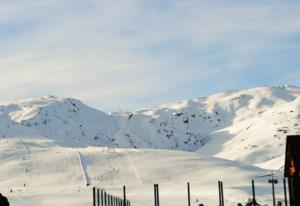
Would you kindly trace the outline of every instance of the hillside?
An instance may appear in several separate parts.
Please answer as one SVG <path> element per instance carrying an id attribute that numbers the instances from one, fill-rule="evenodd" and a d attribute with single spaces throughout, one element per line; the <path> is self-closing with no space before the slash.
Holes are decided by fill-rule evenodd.
<path id="1" fill-rule="evenodd" d="M 263 203 L 271 203 L 270 187 L 266 179 L 257 177 L 273 170 L 281 178 L 286 134 L 300 134 L 300 88 L 289 86 L 282 87 L 263 87 L 219 93 L 205 98 L 181 101 L 131 112 L 123 112 L 105 113 L 90 107 L 75 99 L 49 96 L 41 98 L 2 103 L 0 109 L 0 191 L 9 197 L 13 206 L 42 205 L 91 205 L 91 185 L 103 187 L 113 194 L 121 195 L 121 186 L 125 183 L 128 187 L 128 196 L 134 205 L 153 205 L 153 183 L 161 183 L 161 200 L 163 204 L 181 205 L 186 203 L 186 182 L 190 181 L 192 185 L 192 205 L 195 206 L 202 202 L 212 205 L 217 204 L 217 180 L 224 180 L 226 205 L 245 201 L 251 195 L 250 184 L 251 179 L 256 179 L 258 200 Z M 282 200 L 282 185 L 278 184 L 276 189 L 278 198 Z"/>
<path id="2" fill-rule="evenodd" d="M 0 191 L 8 197 L 12 205 L 21 206 L 39 205 L 44 206 L 57 205 L 61 206 L 82 205 L 92 205 L 92 187 L 87 185 L 95 185 L 105 189 L 110 193 L 122 197 L 122 185 L 127 185 L 127 197 L 131 200 L 133 205 L 153 205 L 153 183 L 160 183 L 161 205 L 186 205 L 186 182 L 191 182 L 192 205 L 197 206 L 201 201 L 209 205 L 214 205 L 218 203 L 218 195 L 217 182 L 220 178 L 224 182 L 225 198 L 225 203 L 229 205 L 235 204 L 240 201 L 246 201 L 251 194 L 251 179 L 268 171 L 249 165 L 212 157 L 205 157 L 196 153 L 178 151 L 145 149 L 121 149 L 102 147 L 72 148 L 52 145 L 51 141 L 43 139 L 28 137 L 23 137 L 21 141 L 17 139 L 0 140 L 0 149 L 1 153 L 0 164 Z M 258 201 L 271 203 L 270 186 L 265 179 L 256 178 Z M 277 188 L 277 197 L 282 200 L 283 196 L 280 184 Z"/>
<path id="3" fill-rule="evenodd" d="M 61 98 L 50 96 L 37 99 L 30 99 L 17 102 L 2 104 L 0 108 L 0 137 L 5 138 L 28 136 L 35 137 L 41 137 L 52 140 L 55 144 L 70 147 L 104 146 L 120 148 L 147 148 L 166 149 L 186 151 L 196 151 L 204 155 L 220 157 L 231 160 L 236 160 L 258 165 L 265 168 L 276 169 L 282 167 L 285 140 L 286 134 L 296 134 L 300 132 L 300 88 L 289 86 L 281 87 L 261 87 L 244 90 L 239 90 L 226 92 L 199 99 L 180 101 L 155 107 L 147 108 L 131 112 L 118 112 L 107 114 L 88 106 L 77 100 L 69 98 Z"/>

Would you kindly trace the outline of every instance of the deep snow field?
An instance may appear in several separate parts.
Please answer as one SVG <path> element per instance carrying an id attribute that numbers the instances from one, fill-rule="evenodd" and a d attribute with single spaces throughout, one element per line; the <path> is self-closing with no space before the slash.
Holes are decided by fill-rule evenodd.
<path id="1" fill-rule="evenodd" d="M 187 205 L 186 183 L 191 182 L 192 206 L 202 203 L 206 205 L 218 205 L 218 180 L 222 180 L 224 184 L 225 205 L 234 205 L 238 202 L 244 203 L 251 194 L 251 178 L 256 180 L 258 202 L 272 204 L 271 185 L 267 183 L 267 178 L 257 177 L 274 171 L 280 183 L 276 187 L 276 194 L 279 199 L 283 199 L 282 182 L 282 168 L 284 161 L 285 137 L 289 134 L 300 134 L 300 88 L 289 86 L 281 87 L 264 87 L 226 92 L 199 99 L 182 101 L 130 112 L 115 112 L 107 114 L 87 106 L 75 99 L 55 97 L 51 96 L 0 104 L 0 192 L 8 197 L 12 205 L 20 206 L 35 205 L 43 206 L 50 205 L 92 205 L 92 186 L 104 187 L 109 193 L 121 196 L 122 185 L 127 185 L 128 197 L 134 205 L 154 205 L 153 183 L 160 183 L 160 205 Z"/>

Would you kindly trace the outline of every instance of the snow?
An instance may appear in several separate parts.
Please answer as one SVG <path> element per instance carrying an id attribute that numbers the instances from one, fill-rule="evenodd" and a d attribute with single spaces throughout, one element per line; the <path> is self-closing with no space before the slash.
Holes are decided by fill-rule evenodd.
<path id="1" fill-rule="evenodd" d="M 226 204 L 233 204 L 246 201 L 250 194 L 251 179 L 257 180 L 260 202 L 271 202 L 270 187 L 265 179 L 256 177 L 274 170 L 278 178 L 282 178 L 282 168 L 284 160 L 285 140 L 287 134 L 300 134 L 300 88 L 288 84 L 281 87 L 262 87 L 224 92 L 203 98 L 180 101 L 130 112 L 116 112 L 106 113 L 90 107 L 75 99 L 49 96 L 12 102 L 4 102 L 0 104 L 0 192 L 8 196 L 13 205 L 65 205 L 91 205 L 91 190 L 93 184 L 121 196 L 121 185 L 128 185 L 128 195 L 134 205 L 142 204 L 153 205 L 153 183 L 160 183 L 161 205 L 168 204 L 179 205 L 186 204 L 186 182 L 191 181 L 193 206 L 203 201 L 207 205 L 217 204 L 217 180 L 224 180 Z M 282 198 L 282 185 L 279 185 L 279 197 Z"/>
<path id="2" fill-rule="evenodd" d="M 14 139 L 0 142 L 0 149 L 7 155 L 1 156 L 0 162 L 1 166 L 0 170 L 1 192 L 7 195 L 13 205 L 52 205 L 55 201 L 57 205 L 92 205 L 92 186 L 86 187 L 87 178 L 89 183 L 105 189 L 110 193 L 121 196 L 122 185 L 127 185 L 128 197 L 134 205 L 153 205 L 153 183 L 160 183 L 161 204 L 181 205 L 186 203 L 186 182 L 191 182 L 193 205 L 197 205 L 196 198 L 210 205 L 217 204 L 217 183 L 219 179 L 223 180 L 225 188 L 226 204 L 234 204 L 238 201 L 245 201 L 250 196 L 250 181 L 257 176 L 269 172 L 257 167 L 237 162 L 211 157 L 205 157 L 196 153 L 177 151 L 145 149 L 120 149 L 103 147 L 69 148 L 58 146 L 48 147 L 48 143 L 41 139 L 27 137 L 20 142 Z M 257 179 L 258 189 L 263 195 L 258 198 L 261 202 L 271 202 L 271 197 L 268 193 L 270 186 L 264 181 Z M 32 142 L 31 146 L 27 145 L 28 140 Z M 12 194 L 8 191 L 12 189 Z M 80 153 L 80 161 L 78 156 Z"/>

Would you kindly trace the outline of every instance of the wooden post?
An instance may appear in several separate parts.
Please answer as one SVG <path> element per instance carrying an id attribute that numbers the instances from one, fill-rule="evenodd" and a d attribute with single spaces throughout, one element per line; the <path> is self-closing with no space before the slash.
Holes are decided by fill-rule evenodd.
<path id="1" fill-rule="evenodd" d="M 93 206 L 96 206 L 96 189 L 97 188 L 93 187 Z"/>
<path id="2" fill-rule="evenodd" d="M 218 181 L 218 185 L 219 197 L 219 206 L 222 206 L 221 193 L 221 188 L 220 181 Z"/>
<path id="3" fill-rule="evenodd" d="M 159 206 L 159 188 L 158 184 L 154 184 L 154 192 L 155 206 Z"/>
<path id="4" fill-rule="evenodd" d="M 190 184 L 188 181 L 187 185 L 188 199 L 188 206 L 191 206 L 190 191 Z"/>
<path id="5" fill-rule="evenodd" d="M 252 190 L 253 200 L 254 206 L 256 205 L 256 201 L 255 192 L 255 183 L 253 179 L 252 182 Z"/>
<path id="6" fill-rule="evenodd" d="M 218 181 L 219 193 L 219 204 L 220 206 L 224 206 L 224 199 L 223 186 L 223 182 L 222 181 Z"/>
<path id="7" fill-rule="evenodd" d="M 224 193 L 223 186 L 223 182 L 221 180 L 221 188 L 222 202 L 222 206 L 224 206 Z"/>
<path id="8" fill-rule="evenodd" d="M 159 206 L 160 205 L 159 200 L 159 185 L 157 183 L 156 188 L 157 193 L 156 191 L 157 199 L 157 206 Z"/>
<path id="9" fill-rule="evenodd" d="M 123 206 L 126 206 L 126 188 L 124 184 L 123 189 Z"/>
<path id="10" fill-rule="evenodd" d="M 154 206 L 157 206 L 157 202 L 156 193 L 156 185 L 154 183 Z"/>

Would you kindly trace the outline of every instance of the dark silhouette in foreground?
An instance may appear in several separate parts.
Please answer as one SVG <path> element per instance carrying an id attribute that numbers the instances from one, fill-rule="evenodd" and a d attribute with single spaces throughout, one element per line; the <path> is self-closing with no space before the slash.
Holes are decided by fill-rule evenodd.
<path id="1" fill-rule="evenodd" d="M 7 198 L 0 193 L 0 206 L 9 206 L 9 203 Z"/>
<path id="2" fill-rule="evenodd" d="M 250 198 L 249 198 L 245 205 L 246 206 L 261 206 L 261 204 L 260 204 L 257 202 L 256 202 L 255 198 L 254 200 Z"/>

